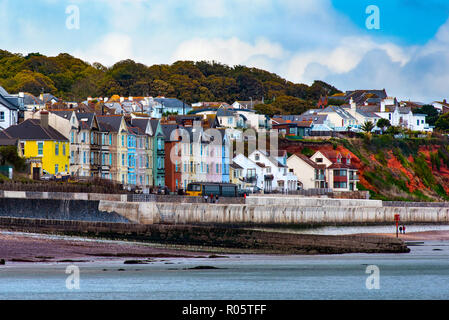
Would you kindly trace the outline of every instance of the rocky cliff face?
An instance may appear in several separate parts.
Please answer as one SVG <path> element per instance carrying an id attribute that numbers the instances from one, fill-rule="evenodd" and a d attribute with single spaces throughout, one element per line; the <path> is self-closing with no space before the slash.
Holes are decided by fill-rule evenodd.
<path id="1" fill-rule="evenodd" d="M 390 135 L 370 137 L 347 139 L 333 139 L 323 142 L 312 142 L 290 141 L 284 140 L 280 143 L 280 147 L 286 150 L 289 154 L 300 153 L 309 154 L 314 151 L 322 149 L 333 150 L 338 150 L 344 153 L 350 152 L 360 171 L 360 177 L 359 190 L 369 190 L 372 199 L 404 201 L 449 201 L 449 142 L 445 137 L 433 138 L 417 138 L 397 139 Z"/>

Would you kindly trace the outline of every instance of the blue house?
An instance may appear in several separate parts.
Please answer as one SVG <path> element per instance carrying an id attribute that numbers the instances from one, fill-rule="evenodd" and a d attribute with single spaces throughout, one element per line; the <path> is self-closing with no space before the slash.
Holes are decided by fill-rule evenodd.
<path id="1" fill-rule="evenodd" d="M 136 128 L 128 128 L 127 142 L 128 154 L 128 184 L 132 185 L 136 185 L 136 177 L 137 173 L 136 162 L 136 132 L 133 130 Z"/>
<path id="2" fill-rule="evenodd" d="M 180 115 L 185 115 L 189 113 L 193 109 L 190 105 L 183 102 L 175 98 L 154 98 L 150 103 L 151 107 L 150 114 L 151 117 L 161 119 L 164 114 L 168 113 Z"/>
<path id="3" fill-rule="evenodd" d="M 225 183 L 229 183 L 230 181 L 230 156 L 231 148 L 230 141 L 225 129 L 219 129 L 217 130 L 221 133 L 222 141 L 222 166 L 221 170 L 222 174 L 222 182 Z"/>

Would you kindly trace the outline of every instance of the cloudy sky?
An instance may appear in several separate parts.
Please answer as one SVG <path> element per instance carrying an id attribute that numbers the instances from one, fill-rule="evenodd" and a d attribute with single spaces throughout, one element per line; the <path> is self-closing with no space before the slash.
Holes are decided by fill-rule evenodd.
<path id="1" fill-rule="evenodd" d="M 342 90 L 369 88 L 381 89 L 386 88 L 389 95 L 416 101 L 428 102 L 449 97 L 449 1 L 443 0 L 215 0 L 0 0 L 0 48 L 19 53 L 39 52 L 50 55 L 66 52 L 91 62 L 97 61 L 109 66 L 120 60 L 130 58 L 146 64 L 172 63 L 177 60 L 214 60 L 231 65 L 240 64 L 262 68 L 278 74 L 292 81 L 310 84 L 317 79 L 328 82 Z M 379 7 L 380 29 L 368 29 L 366 8 L 371 4 Z M 79 28 L 69 28 L 76 20 L 71 5 L 79 9 Z"/>

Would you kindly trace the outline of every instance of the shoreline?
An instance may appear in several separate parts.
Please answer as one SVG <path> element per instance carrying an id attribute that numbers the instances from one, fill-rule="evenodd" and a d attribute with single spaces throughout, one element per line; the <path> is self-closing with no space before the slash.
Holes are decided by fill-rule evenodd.
<path id="1" fill-rule="evenodd" d="M 226 258 L 237 255 L 252 256 L 260 254 L 270 256 L 307 256 L 324 254 L 319 252 L 305 253 L 282 253 L 257 251 L 232 248 L 224 248 L 204 247 L 188 245 L 176 245 L 157 243 L 149 243 L 125 240 L 114 240 L 98 238 L 21 232 L 17 232 L 4 229 L 0 229 L 0 259 L 4 260 L 5 264 L 32 263 L 78 263 L 87 262 L 96 263 L 116 261 L 123 263 L 128 260 L 132 264 L 152 262 L 162 259 L 172 259 L 181 258 L 185 259 Z M 449 231 L 429 231 L 400 235 L 399 239 L 403 241 L 414 240 L 449 240 Z M 361 239 L 368 237 L 389 239 L 396 238 L 395 234 L 382 233 L 354 234 L 350 236 Z M 343 253 L 326 253 L 326 255 L 340 255 Z"/>

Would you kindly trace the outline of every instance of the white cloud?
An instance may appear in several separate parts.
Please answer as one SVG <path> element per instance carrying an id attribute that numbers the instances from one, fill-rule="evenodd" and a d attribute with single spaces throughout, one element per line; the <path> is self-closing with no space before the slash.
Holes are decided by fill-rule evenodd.
<path id="1" fill-rule="evenodd" d="M 125 34 L 115 33 L 108 34 L 102 39 L 97 43 L 93 45 L 86 50 L 85 51 L 81 50 L 75 52 L 75 56 L 77 56 L 83 59 L 92 63 L 95 62 L 99 62 L 106 65 L 111 65 L 121 60 L 133 58 L 133 43 L 131 37 Z"/>
<path id="2" fill-rule="evenodd" d="M 256 40 L 254 44 L 247 43 L 235 37 L 229 39 L 213 38 L 214 39 L 197 38 L 183 42 L 177 48 L 172 57 L 172 61 L 181 60 L 193 60 L 197 61 L 202 60 L 213 61 L 211 60 L 219 61 L 223 63 L 231 65 L 251 63 L 253 58 L 280 59 L 284 56 L 285 52 L 281 45 L 274 43 L 262 38 Z"/>

